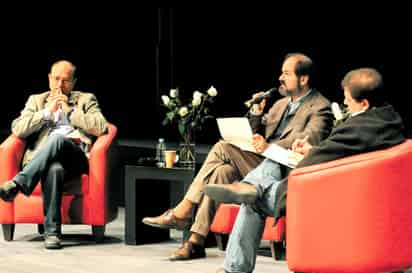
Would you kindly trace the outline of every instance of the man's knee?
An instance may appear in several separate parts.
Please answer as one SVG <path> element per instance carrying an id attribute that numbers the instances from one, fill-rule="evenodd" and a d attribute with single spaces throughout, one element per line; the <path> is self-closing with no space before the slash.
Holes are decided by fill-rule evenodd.
<path id="1" fill-rule="evenodd" d="M 229 158 L 235 154 L 234 151 L 238 148 L 226 142 L 221 140 L 222 141 L 218 141 L 212 148 L 209 153 L 209 155 L 212 155 L 213 157 L 217 157 L 222 160 L 224 161 L 228 161 L 232 158 Z"/>
<path id="2" fill-rule="evenodd" d="M 228 142 L 221 140 L 219 141 L 212 147 L 212 151 L 215 150 L 222 151 L 226 151 L 224 152 L 234 149 L 234 147 L 233 145 L 228 143 Z"/>
<path id="3" fill-rule="evenodd" d="M 48 144 L 51 145 L 58 145 L 58 146 L 63 144 L 68 139 L 64 136 L 59 134 L 55 134 L 55 135 L 50 136 L 47 141 Z"/>
<path id="4" fill-rule="evenodd" d="M 237 180 L 241 179 L 239 178 L 236 170 L 232 165 L 228 164 L 226 164 L 219 166 L 215 171 L 216 179 L 213 179 L 214 183 L 219 184 L 224 184 L 231 183 L 236 180 Z"/>
<path id="5" fill-rule="evenodd" d="M 64 169 L 61 163 L 57 162 L 52 163 L 49 167 L 48 171 L 48 175 L 63 175 L 64 173 Z"/>

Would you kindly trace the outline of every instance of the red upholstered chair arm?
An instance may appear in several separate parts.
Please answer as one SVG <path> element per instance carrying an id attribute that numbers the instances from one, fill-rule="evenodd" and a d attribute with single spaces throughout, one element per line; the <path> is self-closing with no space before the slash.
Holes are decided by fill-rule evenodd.
<path id="1" fill-rule="evenodd" d="M 103 135 L 99 136 L 93 145 L 89 155 L 89 197 L 94 204 L 104 202 L 105 190 L 106 190 L 107 168 L 108 168 L 107 163 L 108 152 L 111 145 L 117 133 L 117 128 L 113 125 L 109 123 L 109 128 L 108 133 Z M 103 207 L 104 209 L 104 204 L 101 204 Z"/>
<path id="2" fill-rule="evenodd" d="M 0 184 L 14 177 L 19 170 L 21 160 L 24 152 L 25 146 L 25 142 L 20 138 L 14 135 L 10 135 L 0 146 L 0 167 L 2 171 L 0 173 Z"/>
<path id="3" fill-rule="evenodd" d="M 212 223 L 210 229 L 212 232 L 226 234 L 230 234 L 232 230 L 234 224 L 238 213 L 240 209 L 240 206 L 236 204 L 227 204 L 221 203 L 223 204 L 220 204 L 216 212 Z"/>
<path id="4" fill-rule="evenodd" d="M 24 151 L 25 146 L 25 142 L 21 139 L 14 135 L 10 135 L 0 146 L 0 184 L 3 184 L 5 181 L 9 180 L 15 176 L 19 170 L 21 161 Z M 1 223 L 14 223 L 14 209 L 13 202 L 5 202 L 0 199 L 0 219 Z"/>
<path id="5" fill-rule="evenodd" d="M 412 244 L 412 203 L 409 198 L 412 194 L 412 185 L 410 181 L 412 164 L 412 141 L 408 140 L 404 143 L 388 149 L 349 157 L 325 163 L 297 169 L 291 172 L 288 181 L 287 216 L 287 257 L 289 268 L 293 271 L 326 272 L 351 272 L 358 270 L 366 272 L 379 272 L 388 271 L 395 265 L 410 264 L 410 253 L 404 249 L 409 249 Z"/>

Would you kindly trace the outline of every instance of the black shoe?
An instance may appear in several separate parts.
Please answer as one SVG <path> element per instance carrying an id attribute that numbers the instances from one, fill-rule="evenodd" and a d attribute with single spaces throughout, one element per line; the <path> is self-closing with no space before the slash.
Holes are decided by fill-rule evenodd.
<path id="1" fill-rule="evenodd" d="M 239 204 L 243 203 L 248 204 L 254 204 L 258 197 L 258 192 L 255 186 L 250 184 L 241 182 L 236 183 L 228 184 L 209 184 L 204 186 L 203 191 L 208 196 L 215 201 L 219 203 L 234 203 Z"/>
<path id="2" fill-rule="evenodd" d="M 46 249 L 61 249 L 61 243 L 60 236 L 55 234 L 45 234 L 44 237 L 44 245 Z"/>
<path id="3" fill-rule="evenodd" d="M 18 187 L 14 181 L 10 180 L 5 182 L 0 186 L 0 198 L 4 201 L 10 202 L 14 200 L 19 191 Z"/>

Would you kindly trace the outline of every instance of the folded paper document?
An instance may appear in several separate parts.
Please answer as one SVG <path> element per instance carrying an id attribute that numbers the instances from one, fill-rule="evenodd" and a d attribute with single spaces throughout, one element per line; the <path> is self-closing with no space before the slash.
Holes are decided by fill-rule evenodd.
<path id="1" fill-rule="evenodd" d="M 292 151 L 293 150 L 286 149 L 274 143 L 273 143 L 269 145 L 269 146 L 262 154 L 263 156 L 287 166 L 291 168 L 295 168 L 299 162 L 303 157 L 303 155 Z"/>
<path id="2" fill-rule="evenodd" d="M 243 117 L 235 117 L 233 118 L 217 118 L 218 127 L 223 140 L 229 143 L 238 147 L 243 150 L 252 152 L 257 153 L 253 146 L 251 142 L 253 134 L 250 124 L 247 118 Z M 271 143 L 268 148 L 260 155 L 262 155 L 272 160 L 287 166 L 291 168 L 295 168 L 298 163 L 303 157 L 303 155 L 294 152 L 290 150 L 284 148 L 274 143 Z"/>

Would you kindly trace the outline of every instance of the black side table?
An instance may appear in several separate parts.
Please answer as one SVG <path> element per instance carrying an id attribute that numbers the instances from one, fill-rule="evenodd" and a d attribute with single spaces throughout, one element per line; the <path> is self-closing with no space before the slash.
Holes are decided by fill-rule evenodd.
<path id="1" fill-rule="evenodd" d="M 148 226 L 142 223 L 142 219 L 147 216 L 155 216 L 159 215 L 169 208 L 172 208 L 182 199 L 193 179 L 195 173 L 194 169 L 171 168 L 172 169 L 141 166 L 125 165 L 125 243 L 133 245 L 144 243 L 151 243 L 158 242 L 170 239 L 170 231 Z"/>

